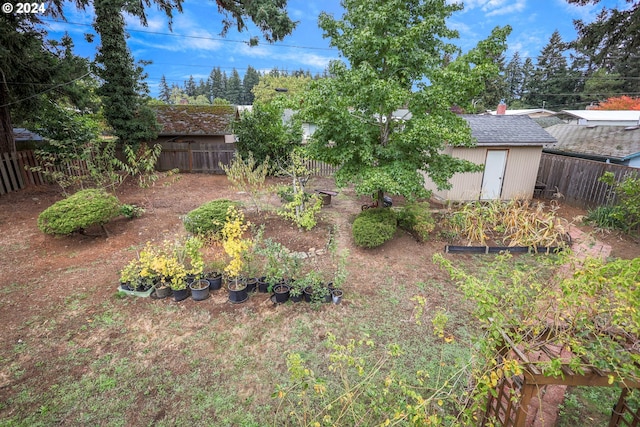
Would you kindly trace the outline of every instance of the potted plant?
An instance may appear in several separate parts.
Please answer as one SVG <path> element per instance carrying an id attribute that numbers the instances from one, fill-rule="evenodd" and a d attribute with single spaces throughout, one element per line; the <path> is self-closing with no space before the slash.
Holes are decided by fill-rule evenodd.
<path id="1" fill-rule="evenodd" d="M 285 251 L 286 248 L 281 244 L 270 239 L 265 239 L 262 246 L 259 249 L 259 254 L 264 258 L 263 269 L 264 275 L 259 282 L 258 286 L 259 292 L 269 292 L 273 290 L 273 287 L 283 279 L 284 275 L 283 259 L 286 254 Z"/>
<path id="2" fill-rule="evenodd" d="M 330 295 L 329 290 L 324 284 L 322 276 L 319 271 L 314 269 L 306 273 L 301 279 L 302 283 L 298 286 L 303 286 L 304 299 L 308 302 L 322 302 L 326 300 L 327 295 Z"/>
<path id="3" fill-rule="evenodd" d="M 225 268 L 225 272 L 230 280 L 228 281 L 229 301 L 233 303 L 240 303 L 246 301 L 248 294 L 246 288 L 246 282 L 239 277 L 244 265 L 243 255 L 251 245 L 251 239 L 242 239 L 242 236 L 247 229 L 248 225 L 244 223 L 244 215 L 231 206 L 228 211 L 227 220 L 222 231 L 223 240 L 222 244 L 225 252 L 232 258 Z"/>
<path id="4" fill-rule="evenodd" d="M 307 286 L 305 280 L 292 280 L 289 285 L 290 289 L 289 290 L 289 299 L 293 302 L 301 302 L 304 298 L 304 288 Z"/>
<path id="5" fill-rule="evenodd" d="M 120 275 L 120 288 L 123 290 L 135 290 L 138 288 L 141 277 L 140 276 L 141 265 L 138 259 L 133 259 L 121 270 Z"/>
<path id="6" fill-rule="evenodd" d="M 347 264 L 347 259 L 349 254 L 349 250 L 344 250 L 340 255 L 337 260 L 333 278 L 332 282 L 332 287 L 331 291 L 332 301 L 335 304 L 339 304 L 341 301 L 343 296 L 343 292 L 342 288 L 347 278 L 348 273 L 346 268 Z"/>
<path id="7" fill-rule="evenodd" d="M 183 245 L 176 245 L 176 251 L 180 257 L 187 270 L 187 274 L 195 278 L 189 284 L 189 288 L 191 292 L 192 299 L 196 301 L 206 300 L 209 296 L 210 283 L 203 277 L 204 263 L 203 256 L 201 250 L 203 246 L 203 241 L 199 238 L 194 236 L 187 239 Z"/>
<path id="8" fill-rule="evenodd" d="M 203 277 L 209 281 L 210 285 L 210 291 L 217 290 L 221 288 L 224 269 L 226 265 L 226 261 L 219 259 L 215 259 L 209 263 L 206 269 L 206 273 L 203 273 Z"/>

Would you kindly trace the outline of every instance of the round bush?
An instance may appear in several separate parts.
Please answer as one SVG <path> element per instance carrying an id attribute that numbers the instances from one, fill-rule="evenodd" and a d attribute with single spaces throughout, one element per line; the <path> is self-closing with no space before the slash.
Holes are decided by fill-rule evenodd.
<path id="1" fill-rule="evenodd" d="M 119 215 L 120 203 L 116 197 L 100 189 L 89 189 L 82 190 L 62 200 L 55 203 L 40 214 L 37 221 L 39 229 L 45 233 L 50 234 L 69 234 L 75 231 L 79 231 L 95 225 L 103 225 L 113 218 Z"/>
<path id="2" fill-rule="evenodd" d="M 417 202 L 415 203 L 410 203 L 398 211 L 398 226 L 403 229 L 411 233 L 420 241 L 427 241 L 430 233 L 435 229 L 435 222 L 430 212 L 430 206 L 428 202 Z"/>
<path id="3" fill-rule="evenodd" d="M 206 203 L 188 213 L 183 220 L 184 225 L 187 231 L 195 235 L 219 235 L 226 221 L 227 214 L 229 206 L 236 206 L 235 202 L 225 199 L 218 199 Z"/>
<path id="4" fill-rule="evenodd" d="M 381 245 L 392 238 L 396 230 L 397 224 L 397 219 L 394 211 L 388 208 L 378 208 L 376 209 L 369 209 L 362 212 L 357 216 L 353 224 L 352 229 L 355 244 L 362 247 L 369 248 L 373 248 Z"/>

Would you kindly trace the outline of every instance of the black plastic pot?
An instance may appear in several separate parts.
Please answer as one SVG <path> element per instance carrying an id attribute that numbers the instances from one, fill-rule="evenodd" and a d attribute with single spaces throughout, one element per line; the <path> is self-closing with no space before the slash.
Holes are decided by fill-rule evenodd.
<path id="1" fill-rule="evenodd" d="M 173 290 L 174 301 L 178 302 L 187 299 L 189 296 L 190 291 L 188 287 L 183 289 L 177 290 Z"/>
<path id="2" fill-rule="evenodd" d="M 258 277 L 257 288 L 258 292 L 263 293 L 267 293 L 268 291 L 268 284 L 265 277 L 260 277 L 259 279 Z"/>
<path id="3" fill-rule="evenodd" d="M 218 273 L 214 273 L 205 278 L 209 281 L 210 285 L 209 288 L 211 291 L 220 289 L 222 285 L 222 274 Z"/>
<path id="4" fill-rule="evenodd" d="M 196 301 L 200 301 L 205 300 L 209 297 L 210 285 L 209 281 L 205 279 L 198 280 L 194 280 L 189 286 L 191 293 L 192 299 Z"/>
<path id="5" fill-rule="evenodd" d="M 275 302 L 277 303 L 281 303 L 286 302 L 289 298 L 290 289 L 289 285 L 283 284 L 277 284 L 274 286 L 274 290 Z"/>
<path id="6" fill-rule="evenodd" d="M 156 286 L 155 291 L 155 298 L 160 299 L 166 298 L 172 294 L 172 292 L 171 288 L 167 285 L 162 285 L 164 286 Z"/>
<path id="7" fill-rule="evenodd" d="M 246 279 L 246 286 L 247 292 L 253 292 L 256 290 L 257 282 L 258 284 L 258 279 L 256 278 L 250 278 Z"/>
<path id="8" fill-rule="evenodd" d="M 242 303 L 248 299 L 248 294 L 246 286 L 246 283 L 239 280 L 237 282 L 233 281 L 228 283 L 228 291 L 229 301 L 233 303 Z"/>

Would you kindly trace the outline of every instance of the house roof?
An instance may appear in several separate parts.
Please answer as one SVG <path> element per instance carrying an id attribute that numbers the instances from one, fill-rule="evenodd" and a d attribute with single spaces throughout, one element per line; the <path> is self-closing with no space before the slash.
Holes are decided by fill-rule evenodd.
<path id="1" fill-rule="evenodd" d="M 558 124 L 545 129 L 557 139 L 558 143 L 547 151 L 568 153 L 623 161 L 640 156 L 640 127 L 636 126 L 631 127 L 619 126 L 589 126 L 570 124 Z"/>
<path id="2" fill-rule="evenodd" d="M 203 105 L 164 105 L 156 107 L 157 119 L 161 127 L 159 135 L 227 135 L 232 133 L 230 128 L 232 123 L 236 116 L 236 109 L 231 106 Z"/>
<path id="3" fill-rule="evenodd" d="M 640 111 L 632 110 L 562 110 L 559 112 L 579 119 L 583 119 L 587 121 L 632 121 L 636 123 L 640 121 Z"/>
<path id="4" fill-rule="evenodd" d="M 504 114 L 507 115 L 525 115 L 548 116 L 558 114 L 554 111 L 541 108 L 536 108 L 534 109 L 507 109 Z M 492 110 L 487 112 L 492 115 L 497 115 L 497 110 Z"/>
<path id="5" fill-rule="evenodd" d="M 461 115 L 468 123 L 471 129 L 473 137 L 479 146 L 502 146 L 506 145 L 517 146 L 541 146 L 545 144 L 553 144 L 557 140 L 547 132 L 543 128 L 527 115 L 494 115 Z"/>
<path id="6" fill-rule="evenodd" d="M 40 135 L 25 128 L 13 128 L 13 134 L 15 142 L 30 141 L 42 141 L 43 137 Z"/>

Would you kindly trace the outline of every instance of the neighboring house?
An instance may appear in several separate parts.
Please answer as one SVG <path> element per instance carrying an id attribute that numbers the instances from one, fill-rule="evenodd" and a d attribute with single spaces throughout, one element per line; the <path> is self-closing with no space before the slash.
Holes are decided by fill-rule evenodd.
<path id="1" fill-rule="evenodd" d="M 228 164 L 233 157 L 235 150 L 235 137 L 232 133 L 231 127 L 233 122 L 238 116 L 236 108 L 232 106 L 202 105 L 165 105 L 155 107 L 158 121 L 161 127 L 157 139 L 150 142 L 162 144 L 162 153 L 158 163 L 158 170 L 165 170 L 177 168 L 186 172 L 222 172 L 220 164 Z"/>
<path id="2" fill-rule="evenodd" d="M 42 136 L 25 128 L 13 128 L 13 134 L 15 143 L 22 142 L 41 142 L 44 140 Z"/>
<path id="3" fill-rule="evenodd" d="M 640 126 L 621 126 L 558 124 L 545 129 L 557 140 L 557 144 L 544 148 L 544 152 L 582 158 L 640 168 Z"/>
<path id="4" fill-rule="evenodd" d="M 605 125 L 608 126 L 636 126 L 640 124 L 640 111 L 630 110 L 562 110 L 557 114 L 572 124 L 591 126 Z"/>
<path id="5" fill-rule="evenodd" d="M 533 118 L 540 118 L 554 116 L 557 114 L 556 112 L 542 108 L 537 108 L 533 109 L 507 109 L 501 114 L 508 115 L 516 115 L 527 116 Z M 497 110 L 494 110 L 486 112 L 491 115 L 495 115 L 499 114 Z"/>
<path id="6" fill-rule="evenodd" d="M 433 191 L 433 197 L 442 201 L 462 201 L 524 198 L 528 199 L 533 197 L 543 144 L 555 144 L 555 139 L 527 115 L 461 115 L 469 124 L 474 139 L 476 143 L 476 147 L 449 147 L 444 151 L 451 156 L 468 160 L 474 163 L 484 165 L 484 172 L 455 174 L 450 181 L 452 189 L 438 191 L 434 183 L 425 175 L 425 189 Z"/>

